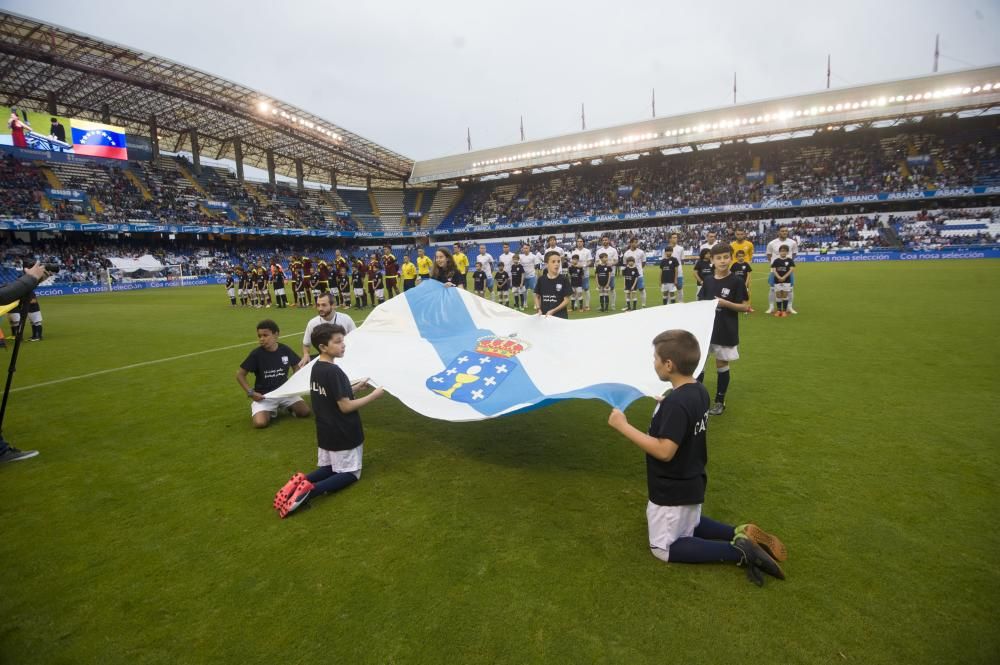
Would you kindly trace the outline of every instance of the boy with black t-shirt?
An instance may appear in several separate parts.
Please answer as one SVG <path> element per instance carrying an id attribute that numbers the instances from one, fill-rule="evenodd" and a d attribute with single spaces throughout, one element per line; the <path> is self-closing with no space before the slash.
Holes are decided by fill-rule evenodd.
<path id="1" fill-rule="evenodd" d="M 237 306 L 235 294 L 235 279 L 233 273 L 227 273 L 225 287 L 229 298 L 231 303 L 231 307 L 235 307 Z"/>
<path id="2" fill-rule="evenodd" d="M 313 276 L 303 273 L 301 275 L 299 296 L 302 307 L 309 307 L 312 301 L 313 285 Z"/>
<path id="3" fill-rule="evenodd" d="M 677 258 L 673 256 L 673 247 L 667 246 L 664 251 L 663 257 L 659 263 L 661 282 L 661 292 L 664 306 L 676 301 L 678 289 L 678 276 L 680 263 Z"/>
<path id="4" fill-rule="evenodd" d="M 249 281 L 247 273 L 245 270 L 239 270 L 237 285 L 239 293 L 239 298 L 241 306 L 245 307 L 249 305 Z"/>
<path id="5" fill-rule="evenodd" d="M 504 263 L 498 263 L 496 272 L 494 276 L 497 298 L 498 303 L 510 306 L 510 289 L 511 283 L 510 278 L 510 274 L 505 268 Z"/>
<path id="6" fill-rule="evenodd" d="M 482 268 L 482 264 L 478 261 L 475 265 L 475 270 L 473 273 L 473 279 L 474 293 L 481 297 L 485 297 L 485 292 L 487 276 L 485 271 Z"/>
<path id="7" fill-rule="evenodd" d="M 595 274 L 598 286 L 600 306 L 600 311 L 605 312 L 609 311 L 610 303 L 610 293 L 614 268 L 608 262 L 608 255 L 602 251 L 598 256 L 599 262 L 595 268 Z"/>
<path id="8" fill-rule="evenodd" d="M 626 309 L 634 311 L 637 310 L 638 299 L 637 295 L 639 275 L 639 270 L 636 266 L 634 257 L 629 256 L 626 261 L 626 266 L 622 271 L 624 282 L 624 288 L 626 304 Z"/>
<path id="9" fill-rule="evenodd" d="M 383 388 L 378 388 L 362 398 L 355 398 L 354 391 L 367 385 L 367 378 L 351 384 L 343 370 L 334 364 L 335 359 L 343 357 L 345 349 L 344 340 L 345 330 L 341 325 L 323 323 L 312 330 L 311 341 L 319 352 L 319 360 L 313 365 L 310 378 L 310 396 L 316 416 L 318 455 L 317 469 L 307 475 L 296 473 L 276 495 L 273 505 L 283 519 L 313 498 L 344 489 L 358 480 L 361 476 L 364 435 L 359 409 L 383 395 Z"/>
<path id="10" fill-rule="evenodd" d="M 525 306 L 526 292 L 525 268 L 520 264 L 520 254 L 512 254 L 510 258 L 511 264 L 510 270 L 511 278 L 511 288 L 514 294 L 514 305 L 516 309 L 523 311 Z"/>
<path id="11" fill-rule="evenodd" d="M 571 260 L 571 264 L 569 268 L 569 275 L 572 292 L 571 302 L 573 310 L 583 309 L 583 278 L 585 270 L 579 263 L 579 255 L 573 254 Z"/>
<path id="12" fill-rule="evenodd" d="M 273 274 L 273 287 L 278 309 L 279 308 L 287 308 L 287 301 L 285 291 L 285 277 L 283 269 L 279 266 L 275 266 Z"/>
<path id="13" fill-rule="evenodd" d="M 780 245 L 779 250 L 779 256 L 772 261 L 771 270 L 774 276 L 774 286 L 777 310 L 774 315 L 778 317 L 788 317 L 789 302 L 792 286 L 791 282 L 795 266 L 794 259 L 788 256 L 789 249 L 788 245 Z"/>
<path id="14" fill-rule="evenodd" d="M 355 268 L 352 278 L 352 283 L 354 294 L 354 305 L 356 309 L 362 309 L 367 306 L 367 295 L 365 291 L 365 270 L 359 270 Z"/>
<path id="15" fill-rule="evenodd" d="M 308 405 L 298 396 L 279 398 L 266 398 L 266 394 L 281 387 L 300 362 L 299 356 L 289 347 L 278 341 L 279 327 L 273 320 L 266 319 L 257 324 L 258 348 L 254 349 L 243 362 L 237 372 L 236 379 L 250 400 L 252 421 L 255 428 L 266 428 L 272 418 L 277 416 L 279 409 L 286 408 L 296 417 L 307 417 L 311 414 Z M 248 372 L 255 375 L 254 388 L 250 387 L 246 380 Z"/>
<path id="16" fill-rule="evenodd" d="M 707 436 L 709 397 L 706 388 L 692 377 L 701 356 L 698 340 L 690 332 L 683 330 L 668 330 L 654 337 L 653 368 L 660 380 L 671 382 L 673 390 L 665 397 L 659 398 L 648 429 L 645 433 L 631 425 L 622 411 L 613 409 L 607 422 L 646 453 L 648 499 L 646 511 L 650 552 L 660 560 L 682 563 L 730 562 L 746 567 L 748 580 L 759 586 L 763 586 L 765 573 L 783 580 L 785 575 L 777 562 L 787 560 L 787 550 L 780 540 L 751 523 L 733 527 L 701 515 L 707 483 Z"/>
<path id="17" fill-rule="evenodd" d="M 746 259 L 746 252 L 742 250 L 737 250 L 735 256 L 735 260 L 730 269 L 732 273 L 744 279 L 747 291 L 747 299 L 752 302 L 751 289 L 751 278 L 752 268 L 750 264 Z M 746 313 L 746 315 L 754 311 L 751 306 Z"/>
<path id="18" fill-rule="evenodd" d="M 342 265 L 339 269 L 337 277 L 337 289 L 340 295 L 341 304 L 345 307 L 350 308 L 351 304 L 351 283 L 347 271 L 346 265 Z"/>
<path id="19" fill-rule="evenodd" d="M 381 304 L 385 302 L 384 293 L 384 276 L 380 272 L 374 274 L 370 281 L 370 285 L 375 298 L 377 299 L 377 303 Z M 372 307 L 374 308 L 377 304 L 373 300 Z"/>
<path id="20" fill-rule="evenodd" d="M 739 341 L 739 322 L 738 313 L 749 311 L 749 298 L 744 280 L 729 271 L 732 258 L 730 245 L 719 243 L 712 248 L 711 257 L 714 270 L 713 274 L 705 276 L 698 296 L 698 300 L 715 300 L 717 304 L 715 321 L 710 344 L 709 353 L 715 355 L 718 376 L 715 403 L 709 411 L 709 415 L 721 415 L 725 409 L 725 397 L 731 379 L 729 362 L 739 359 L 738 347 Z M 704 381 L 704 370 L 698 378 L 699 383 Z"/>
<path id="21" fill-rule="evenodd" d="M 541 315 L 548 317 L 552 316 L 567 319 L 568 315 L 567 309 L 571 291 L 571 287 L 567 276 L 560 274 L 561 264 L 561 256 L 559 252 L 551 250 L 545 253 L 544 261 L 546 269 L 538 279 L 534 291 L 536 311 Z"/>
<path id="22" fill-rule="evenodd" d="M 696 297 L 700 295 L 705 278 L 713 274 L 714 270 L 711 257 L 711 250 L 706 248 L 701 251 L 699 257 L 694 266 L 695 275 L 698 286 L 698 291 Z"/>

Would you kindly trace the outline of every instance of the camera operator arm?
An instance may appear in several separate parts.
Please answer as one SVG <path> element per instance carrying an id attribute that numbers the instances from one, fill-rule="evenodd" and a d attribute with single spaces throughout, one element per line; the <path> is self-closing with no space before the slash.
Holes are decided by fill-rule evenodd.
<path id="1" fill-rule="evenodd" d="M 30 273 L 26 273 L 20 277 L 15 281 L 0 287 L 0 305 L 5 305 L 20 299 L 33 291 L 41 280 Z"/>

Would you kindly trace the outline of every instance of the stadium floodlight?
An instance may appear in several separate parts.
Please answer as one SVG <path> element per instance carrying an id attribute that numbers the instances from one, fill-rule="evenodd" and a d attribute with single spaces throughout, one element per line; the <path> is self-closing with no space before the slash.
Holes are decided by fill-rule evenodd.
<path id="1" fill-rule="evenodd" d="M 270 104 L 267 101 L 260 100 L 257 105 L 258 110 L 262 113 L 266 113 L 271 110 Z"/>

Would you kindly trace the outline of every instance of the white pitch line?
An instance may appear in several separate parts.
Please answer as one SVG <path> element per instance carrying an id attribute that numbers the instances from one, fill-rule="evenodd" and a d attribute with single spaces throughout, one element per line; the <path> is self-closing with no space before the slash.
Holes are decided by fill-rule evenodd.
<path id="1" fill-rule="evenodd" d="M 33 389 L 98 376 L 115 372 L 188 358 L 224 350 L 250 346 L 253 342 L 244 342 L 242 343 L 175 356 L 136 363 L 120 367 L 107 369 L 85 374 L 62 378 L 11 389 L 11 393 Z M 304 331 L 279 336 L 281 338 L 302 335 Z"/>

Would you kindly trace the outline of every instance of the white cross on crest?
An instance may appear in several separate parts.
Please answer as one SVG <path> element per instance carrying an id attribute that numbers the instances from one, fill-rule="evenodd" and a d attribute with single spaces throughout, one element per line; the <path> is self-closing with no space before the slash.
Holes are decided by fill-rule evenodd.
<path id="1" fill-rule="evenodd" d="M 488 386 L 492 386 L 496 384 L 496 380 L 495 377 L 490 376 L 492 377 L 486 377 L 484 380 L 484 385 Z"/>
<path id="2" fill-rule="evenodd" d="M 436 377 L 432 377 L 432 381 L 436 383 L 443 383 L 444 381 L 444 379 L 440 377 L 434 376 Z"/>
<path id="3" fill-rule="evenodd" d="M 463 355 L 457 359 L 458 364 L 463 364 L 469 360 L 468 356 Z"/>
<path id="4" fill-rule="evenodd" d="M 488 357 L 481 357 L 479 361 L 479 362 L 483 364 L 491 362 L 491 359 Z"/>
<path id="5" fill-rule="evenodd" d="M 454 368 L 449 368 L 445 373 L 450 376 L 451 375 L 456 374 L 458 370 Z"/>
<path id="6" fill-rule="evenodd" d="M 497 374 L 505 373 L 509 372 L 505 364 L 501 364 L 494 369 Z"/>
<path id="7" fill-rule="evenodd" d="M 479 389 L 472 391 L 471 395 L 474 400 L 479 400 L 484 398 L 483 391 Z"/>

